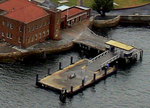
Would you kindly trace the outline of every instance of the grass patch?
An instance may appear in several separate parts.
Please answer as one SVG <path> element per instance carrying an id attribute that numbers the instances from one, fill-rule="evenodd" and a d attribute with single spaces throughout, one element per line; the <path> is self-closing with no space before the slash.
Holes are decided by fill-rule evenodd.
<path id="1" fill-rule="evenodd" d="M 119 5 L 120 6 L 113 6 L 116 8 L 123 8 L 136 6 L 141 5 L 148 3 L 150 3 L 150 0 L 115 0 L 113 1 Z M 83 0 L 83 4 L 84 6 L 91 7 L 93 3 L 94 0 Z M 68 3 L 63 4 L 66 5 L 71 6 L 78 5 L 78 0 L 67 0 L 70 2 Z M 62 1 L 60 0 L 49 0 L 57 4 L 58 5 L 64 5 L 62 4 L 58 4 L 58 1 Z"/>
<path id="2" fill-rule="evenodd" d="M 113 6 L 116 8 L 124 8 L 137 6 L 142 5 L 148 3 L 150 3 L 150 0 L 115 0 L 113 1 L 119 5 L 120 6 Z"/>

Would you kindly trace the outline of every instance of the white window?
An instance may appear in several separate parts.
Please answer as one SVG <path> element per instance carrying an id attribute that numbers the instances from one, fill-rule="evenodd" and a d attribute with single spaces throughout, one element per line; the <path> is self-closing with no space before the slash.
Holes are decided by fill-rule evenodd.
<path id="1" fill-rule="evenodd" d="M 12 35 L 13 34 L 9 33 L 9 38 L 12 39 Z"/>
<path id="2" fill-rule="evenodd" d="M 18 43 L 21 43 L 21 37 L 18 37 Z"/>
<path id="3" fill-rule="evenodd" d="M 2 25 L 5 25 L 5 23 L 6 22 L 2 21 Z"/>
<path id="4" fill-rule="evenodd" d="M 9 38 L 9 33 L 6 33 L 6 37 Z"/>
<path id="5" fill-rule="evenodd" d="M 44 22 L 44 26 L 46 26 L 46 22 Z"/>
<path id="6" fill-rule="evenodd" d="M 2 34 L 3 38 L 5 35 L 3 31 Z"/>
<path id="7" fill-rule="evenodd" d="M 28 28 L 28 32 L 30 32 L 30 28 Z"/>
<path id="8" fill-rule="evenodd" d="M 49 26 L 50 22 L 49 20 L 47 24 L 48 24 Z"/>
<path id="9" fill-rule="evenodd" d="M 59 22 L 59 17 L 57 20 L 57 25 Z"/>
<path id="10" fill-rule="evenodd" d="M 36 41 L 38 37 L 38 36 L 36 33 L 35 38 Z"/>
<path id="11" fill-rule="evenodd" d="M 41 38 L 42 37 L 42 33 L 39 33 L 39 38 Z"/>
<path id="12" fill-rule="evenodd" d="M 56 34 L 55 37 L 58 37 L 58 29 L 56 29 L 55 34 Z"/>
<path id="13" fill-rule="evenodd" d="M 22 32 L 23 30 L 23 28 L 21 27 L 19 27 L 19 31 Z"/>
<path id="14" fill-rule="evenodd" d="M 49 30 L 47 30 L 47 35 L 49 35 Z"/>
<path id="15" fill-rule="evenodd" d="M 43 31 L 43 37 L 45 37 L 45 31 Z"/>
<path id="16" fill-rule="evenodd" d="M 38 29 L 38 25 L 36 25 L 36 29 Z"/>
<path id="17" fill-rule="evenodd" d="M 34 40 L 34 36 L 32 36 L 31 42 L 35 41 Z"/>
<path id="18" fill-rule="evenodd" d="M 42 22 L 40 25 L 40 29 L 42 26 Z"/>
<path id="19" fill-rule="evenodd" d="M 34 27 L 32 27 L 32 31 L 34 31 Z"/>
<path id="20" fill-rule="evenodd" d="M 28 36 L 27 41 L 28 44 L 30 42 L 30 38 Z"/>
<path id="21" fill-rule="evenodd" d="M 58 37 L 58 34 L 56 34 L 55 37 Z"/>
<path id="22" fill-rule="evenodd" d="M 87 16 L 89 16 L 89 12 L 87 12 Z"/>
<path id="23" fill-rule="evenodd" d="M 13 24 L 8 25 L 10 26 L 10 29 L 13 29 Z"/>
<path id="24" fill-rule="evenodd" d="M 82 19 L 81 15 L 79 18 L 79 21 L 83 20 Z"/>
<path id="25" fill-rule="evenodd" d="M 10 23 L 8 21 L 7 26 L 8 27 L 10 27 Z"/>
<path id="26" fill-rule="evenodd" d="M 56 29 L 56 33 L 58 33 L 58 29 Z"/>

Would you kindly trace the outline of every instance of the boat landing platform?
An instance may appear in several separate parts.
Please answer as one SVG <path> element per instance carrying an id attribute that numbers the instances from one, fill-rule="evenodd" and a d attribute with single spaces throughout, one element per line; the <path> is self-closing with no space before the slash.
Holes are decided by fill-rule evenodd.
<path id="1" fill-rule="evenodd" d="M 39 81 L 37 77 L 36 85 L 37 85 L 44 88 L 48 88 L 59 92 L 60 94 L 61 90 L 65 89 L 67 94 L 70 95 L 72 95 L 93 84 L 102 79 L 103 79 L 112 74 L 116 71 L 116 69 L 112 67 L 109 67 L 106 73 L 106 70 L 98 70 L 94 72 L 90 70 L 86 69 L 87 65 L 89 61 L 88 59 L 83 59 L 61 70 L 40 80 Z"/>

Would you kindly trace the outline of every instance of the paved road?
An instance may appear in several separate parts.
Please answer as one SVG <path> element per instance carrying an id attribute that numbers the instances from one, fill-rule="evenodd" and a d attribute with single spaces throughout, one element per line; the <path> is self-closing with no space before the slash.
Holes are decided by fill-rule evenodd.
<path id="1" fill-rule="evenodd" d="M 138 13 L 140 15 L 150 15 L 150 4 L 147 5 L 138 7 L 137 7 L 129 9 L 113 10 L 107 14 L 111 15 L 134 15 Z"/>
<path id="2" fill-rule="evenodd" d="M 107 15 L 134 15 L 138 13 L 140 15 L 150 15 L 150 4 L 146 4 L 148 5 L 133 8 L 127 9 L 113 10 L 108 13 L 105 14 Z M 92 10 L 91 11 L 91 15 L 95 15 L 98 14 L 96 11 Z"/>

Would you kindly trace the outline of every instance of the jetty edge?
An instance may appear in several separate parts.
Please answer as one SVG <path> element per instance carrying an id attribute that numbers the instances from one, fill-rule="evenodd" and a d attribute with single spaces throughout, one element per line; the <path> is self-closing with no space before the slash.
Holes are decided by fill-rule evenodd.
<path id="1" fill-rule="evenodd" d="M 113 74 L 117 72 L 118 68 L 118 64 L 121 64 L 123 59 L 126 62 L 124 63 L 129 63 L 142 59 L 143 54 L 143 50 L 135 48 L 135 47 L 116 41 L 112 40 L 108 40 L 110 41 L 105 42 L 106 47 L 106 51 L 103 52 L 98 55 L 90 60 L 88 59 L 83 59 L 75 63 L 71 62 L 73 61 L 72 59 L 74 58 L 71 58 L 70 65 L 67 67 L 63 69 L 62 70 L 61 63 L 59 63 L 59 71 L 56 72 L 51 75 L 49 75 L 46 77 L 40 80 L 39 81 L 38 74 L 36 76 L 36 85 L 43 88 L 47 88 L 59 92 L 61 97 L 72 96 L 97 82 L 102 80 Z M 85 45 L 87 46 L 90 44 L 83 43 L 85 44 L 84 47 L 80 45 L 79 46 L 86 49 Z M 90 48 L 89 47 L 89 52 L 94 49 Z M 88 39 L 83 41 L 87 41 L 91 38 L 85 38 Z M 98 43 L 94 41 L 93 41 L 91 42 Z"/>

